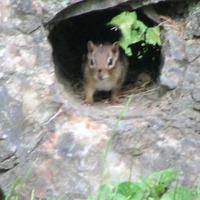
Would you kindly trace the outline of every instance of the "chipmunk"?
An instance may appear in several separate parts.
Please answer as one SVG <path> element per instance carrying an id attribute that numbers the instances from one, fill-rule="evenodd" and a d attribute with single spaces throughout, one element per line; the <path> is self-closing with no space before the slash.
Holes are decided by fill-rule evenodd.
<path id="1" fill-rule="evenodd" d="M 99 45 L 95 45 L 92 41 L 88 41 L 87 45 L 88 51 L 86 62 L 83 65 L 84 81 L 84 85 L 85 99 L 84 104 L 90 105 L 93 104 L 93 98 L 95 91 L 112 91 L 111 99 L 111 103 L 119 103 L 119 97 L 120 91 L 125 79 L 127 72 L 128 65 L 128 61 L 125 55 L 121 53 L 118 43 L 116 42 L 112 44 Z"/>

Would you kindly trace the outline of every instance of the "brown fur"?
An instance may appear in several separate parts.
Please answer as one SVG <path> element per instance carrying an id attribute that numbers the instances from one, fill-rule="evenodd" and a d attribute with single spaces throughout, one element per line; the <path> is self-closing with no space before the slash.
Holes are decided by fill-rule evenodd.
<path id="1" fill-rule="evenodd" d="M 95 91 L 112 91 L 111 102 L 116 103 L 118 102 L 121 88 L 126 76 L 128 66 L 128 62 L 126 57 L 124 54 L 120 54 L 119 47 L 118 43 L 116 42 L 110 45 L 95 45 L 92 41 L 88 41 L 88 52 L 86 61 L 83 65 L 84 75 L 84 83 L 85 99 L 84 103 L 88 105 L 93 104 L 93 96 Z"/>

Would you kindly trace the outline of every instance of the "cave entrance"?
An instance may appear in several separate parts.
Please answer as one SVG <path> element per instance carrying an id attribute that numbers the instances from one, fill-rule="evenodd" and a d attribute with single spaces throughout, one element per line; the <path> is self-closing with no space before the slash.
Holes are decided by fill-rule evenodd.
<path id="1" fill-rule="evenodd" d="M 121 33 L 118 28 L 117 30 L 106 25 L 113 17 L 123 12 L 117 8 L 92 12 L 69 18 L 54 25 L 49 34 L 49 40 L 53 48 L 53 60 L 55 64 L 55 69 L 58 79 L 63 83 L 68 82 L 76 95 L 80 95 L 80 99 L 83 99 L 83 84 L 82 61 L 87 52 L 87 43 L 90 39 L 95 43 L 103 43 L 108 42 L 112 43 L 119 40 L 121 36 Z M 129 61 L 129 68 L 126 80 L 123 88 L 122 95 L 126 96 L 126 94 L 135 93 L 150 89 L 153 83 L 155 85 L 160 74 L 161 48 L 160 46 L 146 45 L 141 41 L 131 45 L 133 55 L 128 57 Z M 146 26 L 151 27 L 155 26 L 157 24 L 149 18 L 140 10 L 136 10 L 138 19 L 142 21 Z M 139 53 L 143 55 L 142 59 L 137 57 Z"/>

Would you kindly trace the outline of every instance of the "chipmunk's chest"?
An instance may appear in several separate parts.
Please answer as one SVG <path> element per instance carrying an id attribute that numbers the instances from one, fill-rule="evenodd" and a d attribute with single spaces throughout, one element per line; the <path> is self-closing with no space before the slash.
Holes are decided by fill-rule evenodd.
<path id="1" fill-rule="evenodd" d="M 108 91 L 112 90 L 115 84 L 114 83 L 111 79 L 107 79 L 103 80 L 100 80 L 96 81 L 96 88 L 95 86 L 96 90 L 101 91 Z"/>

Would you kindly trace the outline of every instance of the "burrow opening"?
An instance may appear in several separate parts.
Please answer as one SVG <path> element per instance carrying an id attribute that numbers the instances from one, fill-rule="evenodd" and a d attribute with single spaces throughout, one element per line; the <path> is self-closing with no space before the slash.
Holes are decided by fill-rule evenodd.
<path id="1" fill-rule="evenodd" d="M 84 14 L 66 19 L 55 25 L 53 27 L 49 35 L 49 40 L 53 49 L 53 60 L 55 65 L 55 69 L 58 79 L 67 81 L 73 90 L 74 94 L 78 95 L 83 101 L 83 76 L 82 67 L 83 58 L 87 53 L 87 42 L 90 40 L 96 43 L 112 43 L 118 41 L 121 36 L 121 32 L 106 25 L 112 18 L 123 11 L 117 8 L 100 11 L 97 11 Z M 155 45 L 147 45 L 143 46 L 143 41 L 141 41 L 131 45 L 131 49 L 134 55 L 128 57 L 129 62 L 129 66 L 126 80 L 122 89 L 126 94 L 134 88 L 138 91 L 144 90 L 148 90 L 148 86 L 152 84 L 156 85 L 160 74 L 161 54 L 161 46 Z M 149 27 L 152 27 L 158 25 L 144 14 L 141 9 L 137 9 L 137 18 Z M 138 59 L 138 53 L 143 53 L 143 59 Z M 98 93 L 96 97 L 101 99 L 102 93 L 100 93 L 100 98 Z M 110 96 L 106 94 L 106 98 Z"/>

